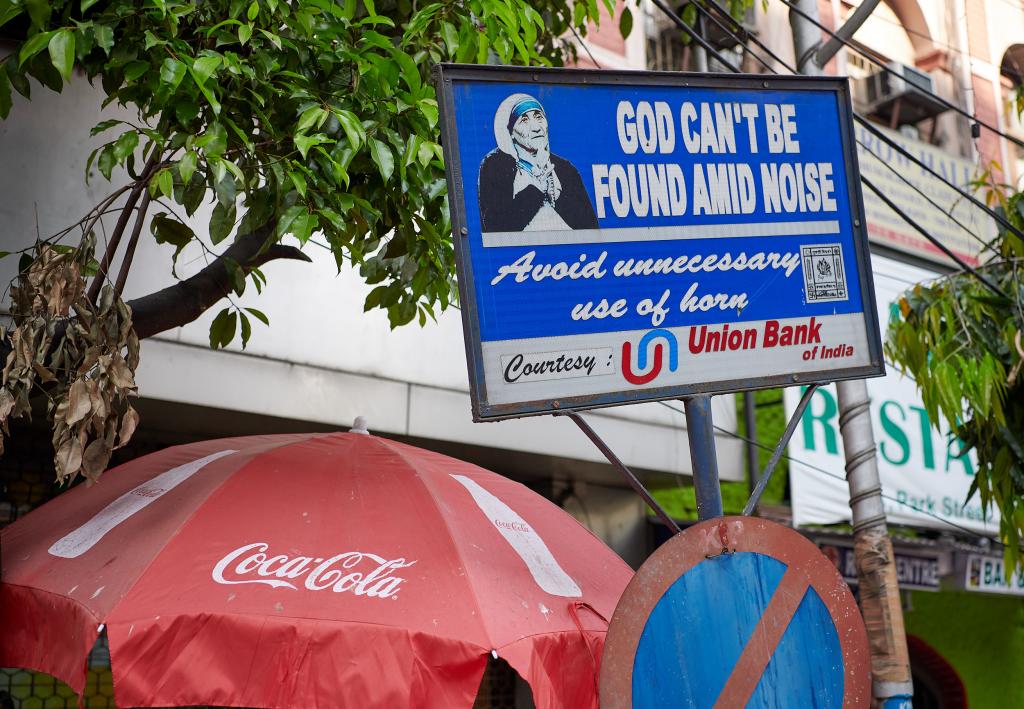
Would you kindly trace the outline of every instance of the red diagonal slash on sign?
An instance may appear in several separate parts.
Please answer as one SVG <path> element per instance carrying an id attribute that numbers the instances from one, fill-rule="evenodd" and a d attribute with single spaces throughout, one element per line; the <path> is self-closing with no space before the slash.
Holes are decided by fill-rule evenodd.
<path id="1" fill-rule="evenodd" d="M 752 634 L 715 704 L 713 709 L 727 709 L 746 706 L 757 686 L 777 646 L 789 625 L 809 587 L 808 579 L 798 571 L 790 567 L 784 574 Z"/>

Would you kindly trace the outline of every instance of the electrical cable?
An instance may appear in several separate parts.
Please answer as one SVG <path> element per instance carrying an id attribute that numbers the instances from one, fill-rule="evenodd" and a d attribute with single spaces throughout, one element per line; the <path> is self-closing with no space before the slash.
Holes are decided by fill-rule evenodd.
<path id="1" fill-rule="evenodd" d="M 928 165 L 907 151 L 892 139 L 879 131 L 864 117 L 854 112 L 854 117 L 880 140 L 893 147 L 904 156 L 921 167 L 994 218 L 1002 225 L 1023 240 L 1024 234 L 1015 228 L 1009 221 L 937 172 Z M 794 74 L 799 74 L 796 69 L 783 60 L 763 43 L 752 35 L 747 34 L 748 39 L 752 41 L 772 58 Z M 730 30 L 721 23 L 713 20 L 723 30 L 739 43 L 743 44 L 743 39 Z M 716 0 L 707 0 L 715 9 L 729 17 L 725 8 Z M 750 52 L 759 62 L 773 73 L 778 74 L 775 70 L 770 68 L 764 60 Z M 861 142 L 862 147 L 877 158 L 882 159 Z M 695 4 L 700 12 L 709 13 L 707 9 Z M 681 18 L 675 17 L 681 24 Z M 920 194 L 925 195 L 914 187 Z"/>
<path id="2" fill-rule="evenodd" d="M 746 33 L 746 38 L 751 41 L 760 48 L 773 59 L 794 74 L 800 74 L 797 70 L 782 59 L 755 36 L 750 33 Z M 729 13 L 727 9 L 716 0 L 706 0 L 711 6 L 715 8 L 718 12 L 729 20 L 735 22 Z M 745 45 L 745 43 L 738 35 L 724 27 L 721 23 L 713 20 L 724 31 L 741 44 Z M 694 3 L 694 7 L 708 18 L 711 12 L 700 3 Z M 778 74 L 777 70 L 766 65 L 764 61 L 759 59 L 759 62 L 769 70 L 772 74 Z M 750 52 L 752 56 L 754 52 Z"/>
<path id="3" fill-rule="evenodd" d="M 861 141 L 857 140 L 862 148 L 875 157 L 890 170 L 933 206 L 949 216 L 951 220 L 984 246 L 990 248 L 990 244 L 973 232 L 949 212 L 936 203 L 922 190 L 897 171 Z M 716 18 L 705 8 L 698 3 L 694 6 L 720 28 L 741 44 L 745 46 L 745 41 Z M 773 59 L 795 74 L 799 73 L 765 45 L 749 33 L 744 33 L 747 38 L 755 43 Z M 764 59 L 748 49 L 751 56 L 772 73 L 777 73 Z M 715 0 L 709 0 L 711 5 L 734 22 L 730 16 L 726 14 L 726 9 Z M 956 188 L 953 184 L 933 171 L 934 175 L 950 186 Z M 894 143 L 881 133 L 875 134 L 893 145 Z M 998 214 L 983 207 L 992 216 L 998 219 Z M 1024 234 L 1017 233 L 1019 237 L 1024 238 Z M 923 167 L 929 167 L 922 163 L 918 163 Z"/>
<path id="4" fill-rule="evenodd" d="M 724 32 L 737 40 L 747 53 L 766 69 L 772 73 L 776 73 L 775 69 L 761 57 L 749 50 L 744 41 L 733 31 L 706 9 L 696 2 L 695 6 L 702 15 L 713 23 Z M 727 21 L 733 22 L 735 25 L 735 20 L 730 16 Z M 744 32 L 745 36 L 750 37 L 749 33 Z"/>
<path id="5" fill-rule="evenodd" d="M 901 80 L 906 80 L 901 74 L 891 69 L 884 63 L 862 51 L 813 18 L 807 13 L 795 5 L 789 0 L 779 0 L 791 10 L 832 37 L 837 39 L 844 45 L 860 53 L 871 62 L 887 73 Z M 931 97 L 947 108 L 967 118 L 973 122 L 1014 143 L 1020 147 L 1024 147 L 1024 141 L 1001 131 L 987 122 L 981 120 L 947 100 L 931 91 L 927 91 L 915 86 L 916 90 Z"/>
<path id="6" fill-rule="evenodd" d="M 962 229 L 972 238 L 979 242 L 984 247 L 982 251 L 992 248 L 992 244 L 986 241 L 965 225 L 956 217 L 952 214 L 952 208 L 947 208 L 940 205 L 922 190 L 914 184 L 888 162 L 883 160 L 866 145 L 861 140 L 857 139 L 857 143 L 869 154 L 878 159 L 880 163 L 934 207 L 944 214 L 952 221 Z"/>
<path id="7" fill-rule="evenodd" d="M 861 182 L 872 191 L 888 206 L 909 225 L 956 263 L 967 273 L 975 277 L 994 293 L 999 296 L 1012 300 L 1008 294 L 974 269 L 936 238 L 930 234 L 912 218 L 902 210 L 887 196 L 866 177 L 861 176 Z"/>
<path id="8" fill-rule="evenodd" d="M 989 214 L 1013 233 L 1024 239 L 1024 234 L 1018 230 L 1004 217 L 988 207 L 937 172 L 928 165 L 914 156 L 897 143 L 876 129 L 869 121 L 858 114 L 854 113 L 854 118 L 878 138 L 918 165 Z M 867 185 L 899 216 L 929 241 L 936 246 L 967 272 L 972 274 L 988 287 L 1000 295 L 1006 297 L 1004 293 L 983 277 L 929 233 L 871 184 L 869 180 L 861 176 L 862 182 Z M 698 34 L 660 0 L 654 0 L 657 6 L 672 19 L 679 27 L 690 34 L 695 40 Z M 721 12 L 725 9 L 715 0 L 708 1 Z M 742 43 L 741 39 L 734 33 L 723 27 L 731 37 Z M 774 58 L 788 68 L 793 69 L 773 54 Z M 868 148 L 868 152 L 881 160 L 881 158 Z M 740 73 L 738 69 L 726 63 L 736 73 Z M 699 4 L 694 5 L 699 8 Z"/>
<path id="9" fill-rule="evenodd" d="M 668 16 L 677 27 L 685 32 L 714 58 L 721 64 L 735 73 L 742 73 L 740 69 L 726 59 L 716 50 L 697 32 L 683 21 L 681 17 L 665 4 L 664 0 L 652 0 L 653 4 L 667 16 Z M 693 5 L 699 7 L 698 2 Z"/>
<path id="10" fill-rule="evenodd" d="M 1008 219 L 986 205 L 972 195 L 950 181 L 920 159 L 915 156 L 883 133 L 870 121 L 854 112 L 854 119 L 872 134 L 892 147 L 899 153 L 921 167 L 927 172 L 944 182 L 959 194 L 993 217 L 999 224 L 1024 241 L 1024 232 L 1016 228 Z"/>
<path id="11" fill-rule="evenodd" d="M 569 26 L 578 43 L 584 50 L 596 68 L 601 69 L 601 66 L 592 53 L 588 45 L 584 41 L 573 24 L 571 22 Z"/>
<path id="12" fill-rule="evenodd" d="M 1006 295 L 957 257 L 943 245 L 928 234 L 907 215 L 898 208 L 886 197 L 868 180 L 862 177 L 862 181 L 879 196 L 910 225 L 915 227 L 919 232 L 946 252 L 948 256 L 961 265 L 964 269 L 989 287 L 995 289 L 998 294 Z M 663 12 L 670 17 L 677 26 L 685 31 L 725 66 L 729 68 L 735 73 L 741 73 L 739 69 L 730 63 L 724 60 L 690 27 L 660 0 L 653 0 L 654 4 Z M 976 532 L 945 518 L 925 510 L 921 510 L 904 501 L 881 492 L 883 498 L 895 503 L 906 506 L 922 514 L 932 517 L 937 520 L 968 535 L 1005 547 L 1004 543 L 998 540 Z M 786 460 L 799 464 L 840 481 L 846 482 L 845 478 L 817 466 L 791 458 L 788 454 L 782 454 Z M 746 442 L 764 450 L 772 451 L 771 448 L 761 443 L 714 425 L 715 429 L 724 434 Z M 973 201 L 972 197 L 962 192 L 954 185 L 940 175 L 931 171 L 935 176 Z M 879 138 L 902 151 L 902 146 L 897 145 L 882 134 L 878 133 Z M 756 42 L 785 67 L 792 69 L 785 63 L 764 46 Z M 723 29 L 739 42 L 743 44 L 741 39 L 720 24 L 716 22 L 719 27 Z M 678 413 L 685 413 L 662 400 L 661 404 Z M 907 153 L 907 157 L 929 170 L 928 166 Z M 708 1 L 722 12 L 723 8 L 714 0 Z M 830 34 L 834 33 L 819 24 L 819 27 Z M 866 120 L 855 114 L 855 118 L 860 118 L 861 122 L 865 124 Z M 787 0 L 781 1 L 788 6 L 793 7 Z M 962 111 L 956 110 L 971 119 L 971 117 Z M 987 211 L 992 212 L 983 205 L 978 205 Z M 806 19 L 816 23 L 808 15 Z M 698 3 L 694 3 L 696 8 L 701 9 Z M 805 14 L 801 11 L 797 10 L 798 14 Z M 767 67 L 762 60 L 761 64 Z M 1010 138 L 1014 142 L 1020 142 Z M 848 44 L 843 40 L 843 44 Z M 950 108 L 955 108 L 950 104 Z"/>
<path id="13" fill-rule="evenodd" d="M 994 218 L 1002 226 L 1024 240 L 1024 232 L 1017 229 L 1004 217 L 949 180 L 876 128 L 868 119 L 854 112 L 854 118 L 877 138 L 894 148 L 902 155 L 919 166 Z M 747 35 L 750 39 L 784 67 L 795 74 L 799 73 L 796 69 L 784 61 L 762 43 L 751 35 Z M 719 23 L 715 23 L 735 40 L 743 45 L 743 39 Z M 706 0 L 716 9 L 728 17 L 726 9 L 716 0 Z M 705 13 L 709 13 L 708 9 L 702 8 L 698 2 L 694 6 Z M 879 156 L 861 143 L 863 147 L 870 153 L 881 160 Z M 675 17 L 683 25 L 681 18 Z M 781 0 L 788 5 L 788 0 Z M 762 65 L 768 66 L 761 60 Z M 692 28 L 687 27 L 692 33 Z"/>
<path id="14" fill-rule="evenodd" d="M 970 529 L 939 515 L 926 510 L 916 508 L 912 504 L 882 492 L 881 496 L 885 499 L 903 506 L 908 507 L 916 512 L 933 518 L 971 537 L 986 540 L 991 543 L 1004 547 L 1009 546 L 997 539 Z M 792 457 L 784 452 L 781 457 L 789 462 L 803 466 L 808 469 L 845 483 L 847 482 L 845 477 L 810 463 Z M 765 451 L 773 452 L 771 447 L 742 435 L 714 425 L 715 430 L 727 436 L 745 442 Z M 686 413 L 662 400 L 660 404 L 679 414 Z"/>

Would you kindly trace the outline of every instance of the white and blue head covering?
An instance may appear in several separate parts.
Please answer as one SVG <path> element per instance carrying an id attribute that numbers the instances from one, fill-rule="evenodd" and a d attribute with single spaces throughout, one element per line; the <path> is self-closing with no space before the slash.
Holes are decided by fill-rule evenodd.
<path id="1" fill-rule="evenodd" d="M 522 115 L 532 110 L 538 110 L 543 116 L 544 110 L 541 104 L 534 98 L 527 95 L 523 94 L 523 98 L 513 106 L 508 120 L 507 127 L 508 132 L 512 133 L 514 125 Z"/>
<path id="2" fill-rule="evenodd" d="M 494 133 L 497 146 L 502 152 L 518 158 L 511 137 L 512 129 L 518 119 L 528 111 L 537 110 L 546 115 L 543 107 L 537 99 L 525 93 L 517 93 L 509 96 L 501 103 L 495 113 L 494 120 Z"/>

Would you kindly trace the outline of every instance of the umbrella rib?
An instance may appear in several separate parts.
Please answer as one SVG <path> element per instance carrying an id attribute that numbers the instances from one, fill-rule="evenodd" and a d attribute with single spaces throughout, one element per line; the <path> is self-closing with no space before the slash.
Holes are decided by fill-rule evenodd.
<path id="1" fill-rule="evenodd" d="M 433 507 L 447 532 L 447 536 L 463 569 L 466 573 L 468 578 L 468 569 L 460 547 L 457 542 L 447 518 L 437 503 L 437 499 L 434 494 L 434 490 L 425 476 L 418 475 L 414 476 L 419 480 L 420 485 L 428 491 Z M 490 649 L 494 649 L 493 636 L 491 632 L 475 589 L 471 582 L 467 582 L 467 587 L 472 598 L 477 617 L 491 645 Z M 402 450 L 392 446 L 388 440 L 373 436 L 374 441 L 381 445 L 387 451 L 401 459 L 411 470 L 416 471 L 416 464 L 406 456 Z"/>

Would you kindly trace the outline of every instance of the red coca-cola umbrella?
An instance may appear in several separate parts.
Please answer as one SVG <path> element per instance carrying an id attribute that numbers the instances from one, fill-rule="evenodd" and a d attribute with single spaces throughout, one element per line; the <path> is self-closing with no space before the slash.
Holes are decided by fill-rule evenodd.
<path id="1" fill-rule="evenodd" d="M 595 677 L 608 619 L 632 574 L 626 564 L 565 512 L 519 484 L 459 460 L 374 436 L 344 433 L 233 438 L 173 447 L 110 470 L 99 484 L 70 490 L 2 531 L 3 567 L 0 588 L 0 664 L 52 673 L 80 693 L 84 687 L 87 655 L 105 625 L 109 643 L 116 702 L 121 706 L 209 705 L 303 709 L 319 707 L 471 707 L 489 655 L 504 658 L 531 685 L 538 707 L 596 707 Z"/>

